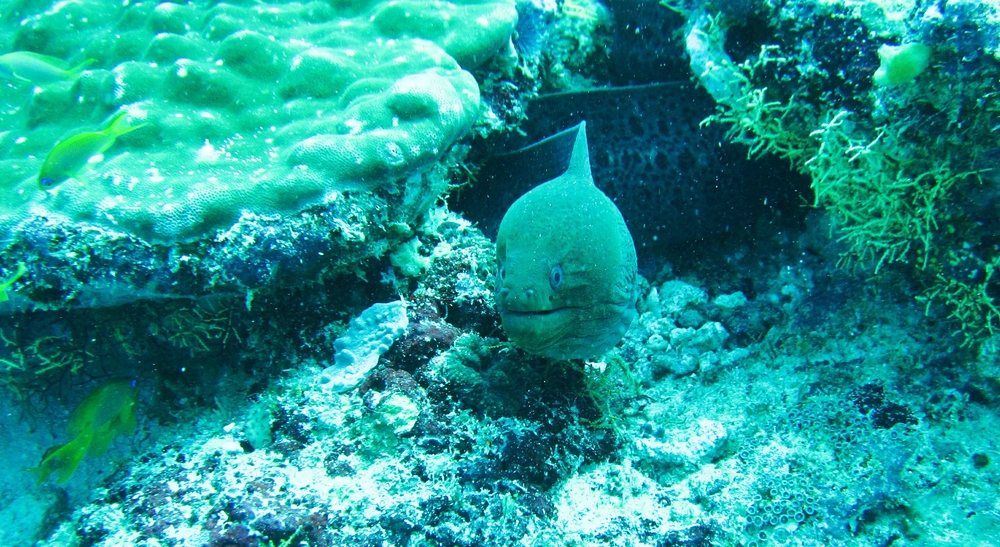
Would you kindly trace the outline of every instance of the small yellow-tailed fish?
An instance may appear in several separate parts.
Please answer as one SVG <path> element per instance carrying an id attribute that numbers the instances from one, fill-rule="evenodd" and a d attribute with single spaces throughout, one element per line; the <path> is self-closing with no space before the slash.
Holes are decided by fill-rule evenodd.
<path id="1" fill-rule="evenodd" d="M 19 262 L 15 273 L 4 281 L 0 282 L 0 302 L 5 302 L 8 300 L 8 296 L 7 292 L 13 284 L 25 274 L 28 270 L 23 262 Z"/>
<path id="2" fill-rule="evenodd" d="M 36 475 L 40 485 L 54 472 L 59 483 L 67 481 L 74 472 L 85 455 L 97 457 L 106 452 L 112 441 L 120 435 L 134 433 L 137 427 L 136 410 L 138 391 L 136 380 L 129 378 L 114 378 L 95 388 L 70 415 L 67 432 L 75 438 L 63 445 L 58 445 L 47 450 L 39 466 L 27 469 Z"/>
<path id="3" fill-rule="evenodd" d="M 90 158 L 102 153 L 112 146 L 119 136 L 142 127 L 147 124 L 128 126 L 126 118 L 127 112 L 122 111 L 111 119 L 106 128 L 100 131 L 86 131 L 78 133 L 58 142 L 48 154 L 39 174 L 38 181 L 41 189 L 49 189 L 71 178 L 76 178 L 79 173 L 87 164 Z"/>
<path id="4" fill-rule="evenodd" d="M 88 59 L 75 66 L 71 67 L 61 59 L 24 50 L 0 55 L 0 75 L 41 85 L 63 81 L 71 81 L 76 79 L 91 65 L 97 61 L 93 59 Z"/>

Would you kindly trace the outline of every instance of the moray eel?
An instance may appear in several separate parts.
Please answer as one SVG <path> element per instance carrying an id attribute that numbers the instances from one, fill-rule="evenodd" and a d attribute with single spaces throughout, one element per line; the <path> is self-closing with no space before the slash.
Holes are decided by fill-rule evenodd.
<path id="1" fill-rule="evenodd" d="M 558 359 L 591 358 L 599 356 L 619 342 L 636 315 L 637 262 L 634 244 L 620 211 L 608 197 L 595 186 L 592 177 L 584 122 L 569 130 L 577 132 L 568 169 L 563 174 L 530 190 L 513 203 L 501 221 L 497 237 L 497 276 L 494 296 L 505 333 L 515 345 L 533 354 Z"/>

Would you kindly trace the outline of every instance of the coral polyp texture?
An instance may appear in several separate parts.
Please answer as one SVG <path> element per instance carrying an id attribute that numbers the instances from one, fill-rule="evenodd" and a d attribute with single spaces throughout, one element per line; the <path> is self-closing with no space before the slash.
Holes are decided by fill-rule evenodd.
<path id="1" fill-rule="evenodd" d="M 79 78 L 40 86 L 25 81 L 5 81 L 0 116 L 0 238 L 6 238 L 25 221 L 39 217 L 116 230 L 158 244 L 202 239 L 233 225 L 246 212 L 261 215 L 289 215 L 310 206 L 331 203 L 345 191 L 369 191 L 411 177 L 436 163 L 479 117 L 479 86 L 467 70 L 506 49 L 517 17 L 512 0 L 437 2 L 373 1 L 222 3 L 201 1 L 184 4 L 141 2 L 110 4 L 101 0 L 84 0 L 39 7 L 24 3 L 5 16 L 0 49 L 42 53 L 75 65 L 88 59 L 96 60 Z M 54 144 L 78 132 L 99 130 L 114 113 L 126 111 L 132 125 L 144 124 L 60 186 L 45 192 L 38 187 L 38 171 Z"/>

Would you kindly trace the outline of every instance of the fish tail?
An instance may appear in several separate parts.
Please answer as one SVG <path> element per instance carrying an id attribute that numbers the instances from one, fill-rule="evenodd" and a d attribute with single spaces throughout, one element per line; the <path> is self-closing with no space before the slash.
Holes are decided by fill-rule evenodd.
<path id="1" fill-rule="evenodd" d="M 84 456 L 89 450 L 94 436 L 93 431 L 88 430 L 78 435 L 72 440 L 60 448 L 50 456 L 53 460 L 54 467 L 51 472 L 56 474 L 57 480 L 60 484 L 66 482 L 79 466 Z M 43 459 L 42 466 L 47 465 Z"/>
<path id="2" fill-rule="evenodd" d="M 8 301 L 8 297 L 7 290 L 21 277 L 28 271 L 27 268 L 23 262 L 19 262 L 17 271 L 10 277 L 0 283 L 0 302 L 4 302 Z"/>
<path id="3" fill-rule="evenodd" d="M 66 73 L 67 79 L 74 80 L 82 75 L 83 72 L 92 65 L 98 61 L 96 59 L 88 58 L 79 64 L 67 70 Z"/>
<path id="4" fill-rule="evenodd" d="M 104 131 L 104 133 L 115 138 L 140 128 L 146 125 L 145 123 L 133 126 L 128 125 L 127 111 L 122 111 L 113 118 Z"/>
<path id="5" fill-rule="evenodd" d="M 24 468 L 24 471 L 28 472 L 35 476 L 37 485 L 42 485 L 46 481 L 53 471 L 53 469 L 43 466 L 33 467 Z"/>
<path id="6" fill-rule="evenodd" d="M 90 437 L 88 436 L 82 446 L 78 446 L 68 455 L 63 463 L 55 472 L 59 483 L 65 483 L 73 474 L 79 466 L 84 456 L 87 452 L 90 444 Z"/>

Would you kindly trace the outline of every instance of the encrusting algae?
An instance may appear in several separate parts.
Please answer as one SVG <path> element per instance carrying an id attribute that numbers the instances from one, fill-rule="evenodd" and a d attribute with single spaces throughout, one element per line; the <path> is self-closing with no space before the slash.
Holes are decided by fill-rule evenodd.
<path id="1" fill-rule="evenodd" d="M 129 378 L 116 378 L 106 382 L 93 390 L 70 415 L 67 432 L 74 437 L 69 443 L 52 447 L 47 451 L 38 467 L 27 469 L 38 476 L 39 485 L 47 480 L 52 473 L 56 473 L 57 480 L 61 483 L 66 482 L 75 471 L 86 454 L 96 458 L 106 452 L 111 442 L 120 435 L 135 433 L 137 426 L 135 406 L 136 407 L 138 391 L 136 380 Z"/>

